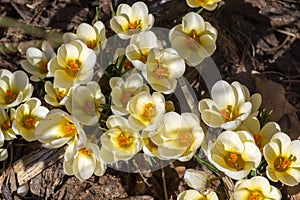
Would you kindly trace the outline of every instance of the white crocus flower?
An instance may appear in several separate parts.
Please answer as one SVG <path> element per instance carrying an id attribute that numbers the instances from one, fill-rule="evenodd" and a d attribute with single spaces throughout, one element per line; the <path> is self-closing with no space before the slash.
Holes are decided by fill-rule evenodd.
<path id="1" fill-rule="evenodd" d="M 268 122 L 261 128 L 259 120 L 255 117 L 250 117 L 246 119 L 236 130 L 246 130 L 252 134 L 255 140 L 256 145 L 258 146 L 261 152 L 262 152 L 264 146 L 269 143 L 272 137 L 272 136 L 281 131 L 281 129 L 279 125 L 277 123 L 273 122 Z"/>
<path id="2" fill-rule="evenodd" d="M 49 71 L 54 77 L 54 86 L 58 88 L 69 88 L 77 84 L 84 84 L 88 82 L 92 79 L 93 75 L 93 68 L 96 63 L 96 55 L 93 50 L 89 49 L 85 44 L 79 40 L 75 40 L 67 44 L 64 44 L 58 48 L 57 56 L 50 60 L 48 64 Z"/>
<path id="3" fill-rule="evenodd" d="M 152 14 L 148 14 L 148 8 L 146 4 L 143 2 L 139 1 L 135 3 L 130 7 L 129 5 L 125 4 L 120 4 L 117 9 L 116 14 L 110 21 L 110 25 L 113 31 L 118 34 L 120 38 L 125 39 L 129 39 L 132 35 L 137 34 L 146 30 L 148 30 L 153 26 L 154 22 L 154 18 Z"/>
<path id="4" fill-rule="evenodd" d="M 4 148 L 0 148 L 0 161 L 3 161 L 7 159 L 8 155 L 7 149 Z"/>
<path id="5" fill-rule="evenodd" d="M 130 43 L 126 48 L 126 55 L 129 60 L 137 69 L 141 70 L 144 68 L 147 61 L 147 58 L 150 50 L 154 48 L 162 48 L 162 46 L 161 42 L 157 40 L 156 36 L 153 32 L 149 31 L 147 31 L 140 34 L 136 35 L 135 35 L 131 38 Z"/>
<path id="6" fill-rule="evenodd" d="M 182 19 L 182 24 L 180 24 L 171 29 L 169 35 L 169 39 L 173 48 L 178 52 L 180 56 L 184 58 L 188 65 L 195 66 L 199 64 L 207 57 L 213 54 L 216 48 L 217 31 L 209 22 L 205 22 L 203 18 L 199 14 L 192 12 L 186 14 Z"/>
<path id="7" fill-rule="evenodd" d="M 228 130 L 233 130 L 237 128 L 241 123 L 249 117 L 257 116 L 259 108 L 261 104 L 261 95 L 257 93 L 253 94 L 251 97 L 248 89 L 243 85 L 237 82 L 233 82 L 231 85 L 225 81 L 221 80 L 214 84 L 211 91 L 211 95 L 212 99 L 202 99 L 199 103 L 199 108 L 201 115 L 202 120 L 209 126 L 215 128 L 219 127 Z"/>
<path id="8" fill-rule="evenodd" d="M 262 176 L 256 176 L 249 179 L 243 179 L 236 182 L 233 195 L 231 196 L 230 200 L 262 200 L 266 199 L 275 200 L 281 200 L 282 196 L 280 190 L 273 186 L 269 183 L 268 179 Z"/>
<path id="9" fill-rule="evenodd" d="M 94 174 L 98 176 L 102 176 L 105 172 L 106 168 L 106 164 L 101 160 L 99 147 L 96 144 L 92 143 L 87 143 L 86 145 L 78 147 L 75 156 L 68 160 L 64 160 L 64 172 L 68 175 L 75 175 L 76 177 L 77 178 L 81 180 L 85 180 L 89 178 Z"/>
<path id="10" fill-rule="evenodd" d="M 217 7 L 219 2 L 221 2 L 221 0 L 186 0 L 187 3 L 189 7 L 195 8 L 199 7 L 203 7 L 205 9 L 209 11 L 212 11 L 216 9 Z"/>
<path id="11" fill-rule="evenodd" d="M 44 41 L 42 45 L 41 49 L 35 48 L 36 47 L 31 47 L 26 50 L 26 60 L 22 60 L 20 63 L 23 69 L 29 73 L 32 74 L 30 78 L 32 81 L 36 81 L 36 82 L 40 81 L 46 77 L 49 77 L 50 75 L 47 68 L 47 63 L 56 55 L 52 47 L 48 42 Z"/>
<path id="12" fill-rule="evenodd" d="M 218 169 L 233 179 L 238 180 L 243 178 L 247 176 L 251 170 L 255 170 L 258 166 L 261 160 L 261 154 L 259 148 L 255 144 L 254 138 L 249 132 L 245 131 L 223 131 L 218 137 L 215 143 L 209 145 L 208 149 L 207 156 L 210 162 Z"/>
<path id="13" fill-rule="evenodd" d="M 188 186 L 201 192 L 205 191 L 207 189 L 208 177 L 207 173 L 206 172 L 192 169 L 187 169 L 184 174 L 184 179 Z"/>
<path id="14" fill-rule="evenodd" d="M 90 81 L 84 86 L 79 86 L 73 89 L 71 94 L 66 105 L 67 110 L 84 125 L 94 125 L 98 123 L 102 109 L 101 105 L 106 103 L 105 102 L 105 98 L 101 91 L 100 87 L 98 83 L 94 81 Z"/>
<path id="15" fill-rule="evenodd" d="M 190 189 L 183 192 L 178 195 L 177 200 L 218 200 L 218 196 L 217 195 L 214 191 L 208 190 L 204 191 L 206 192 L 200 193 L 199 191 L 191 189 Z"/>
<path id="16" fill-rule="evenodd" d="M 275 182 L 280 181 L 284 184 L 291 186 L 294 186 L 300 183 L 300 153 L 299 148 L 300 144 L 300 140 L 295 140 L 291 141 L 290 137 L 286 134 L 282 132 L 278 132 L 273 136 L 268 144 L 266 144 L 263 150 L 263 154 L 268 164 L 266 174 L 269 179 Z"/>
<path id="17" fill-rule="evenodd" d="M 158 146 L 157 151 L 158 157 L 165 160 L 172 159 L 177 159 L 181 161 L 187 161 L 191 159 L 203 141 L 204 135 L 203 131 L 200 125 L 199 119 L 194 114 L 190 113 L 184 113 L 180 115 L 175 112 L 167 112 L 159 122 L 157 126 L 156 130 L 149 133 L 150 138 L 153 143 Z M 157 135 L 160 137 L 155 137 Z"/>
<path id="18" fill-rule="evenodd" d="M 122 78 L 118 77 L 114 77 L 110 79 L 109 83 L 112 90 L 111 93 L 112 102 L 111 107 L 112 112 L 116 115 L 125 115 L 129 113 L 127 109 L 127 106 L 130 99 L 132 97 L 136 94 L 142 91 L 149 91 L 149 88 L 143 83 L 143 79 L 141 75 L 137 73 L 133 73 L 124 80 Z"/>
<path id="19" fill-rule="evenodd" d="M 35 130 L 41 120 L 45 119 L 46 116 L 49 111 L 46 107 L 42 106 L 41 107 L 41 102 L 39 99 L 35 98 L 31 98 L 23 104 L 19 106 L 16 110 L 16 116 L 14 121 L 12 127 L 15 133 L 22 136 L 26 141 L 32 141 L 36 140 L 35 134 Z"/>
<path id="20" fill-rule="evenodd" d="M 161 93 L 157 92 L 155 92 L 151 95 L 148 91 L 144 91 L 137 94 L 131 98 L 128 104 L 129 117 L 128 120 L 130 125 L 135 128 L 141 130 L 143 129 L 147 131 L 155 129 L 159 120 L 160 120 L 165 112 L 165 101 L 164 97 Z"/>
<path id="21" fill-rule="evenodd" d="M 157 91 L 165 94 L 169 94 L 175 91 L 177 83 L 176 79 L 182 77 L 185 71 L 185 62 L 178 54 L 174 49 L 169 48 L 169 49 L 162 50 L 155 48 L 157 49 L 153 49 L 149 52 L 147 62 L 145 67 L 143 70 L 143 74 L 146 79 L 152 88 Z"/>
<path id="22" fill-rule="evenodd" d="M 101 137 L 101 141 L 102 145 L 101 150 L 101 157 L 105 163 L 114 163 L 120 160 L 128 160 L 132 158 L 135 154 L 141 150 L 142 146 L 142 142 L 140 138 L 137 130 L 131 128 L 128 123 L 127 119 L 115 115 L 111 115 L 108 119 L 106 123 L 109 130 L 106 131 Z"/>
<path id="23" fill-rule="evenodd" d="M 21 71 L 16 71 L 12 73 L 9 71 L 5 69 L 0 69 L 0 106 L 7 108 L 18 106 L 18 105 L 27 100 L 31 97 L 34 89 L 32 85 L 32 84 L 29 83 L 28 77 L 25 72 Z"/>
<path id="24" fill-rule="evenodd" d="M 6 112 L 4 108 L 0 106 L 0 137 L 2 137 L 6 140 L 12 140 L 16 138 L 16 133 L 13 131 L 12 126 L 14 119 L 15 121 L 16 110 L 12 108 L 9 109 L 8 113 Z"/>
<path id="25" fill-rule="evenodd" d="M 97 21 L 92 27 L 90 24 L 85 23 L 81 23 L 78 27 L 76 33 L 77 34 L 71 33 L 65 33 L 63 36 L 64 42 L 68 43 L 74 40 L 79 39 L 84 42 L 87 46 L 88 48 L 93 49 L 97 54 L 101 49 L 101 47 L 104 48 L 106 39 L 105 32 L 105 28 L 104 24 L 100 21 Z"/>
<path id="26" fill-rule="evenodd" d="M 68 98 L 69 94 L 70 88 L 59 88 L 54 86 L 52 82 L 48 81 L 47 81 L 44 86 L 45 88 L 46 94 L 44 98 L 47 103 L 53 106 L 58 107 L 64 105 L 65 105 L 66 102 Z"/>
<path id="27" fill-rule="evenodd" d="M 75 154 L 77 150 L 78 143 L 85 144 L 86 140 L 86 135 L 84 131 L 76 118 L 61 110 L 57 109 L 53 109 L 47 114 L 46 119 L 42 120 L 37 127 L 35 133 L 36 139 L 43 144 L 44 147 L 49 148 L 57 148 L 61 147 L 67 143 L 69 145 L 65 153 L 65 161 L 71 159 Z"/>

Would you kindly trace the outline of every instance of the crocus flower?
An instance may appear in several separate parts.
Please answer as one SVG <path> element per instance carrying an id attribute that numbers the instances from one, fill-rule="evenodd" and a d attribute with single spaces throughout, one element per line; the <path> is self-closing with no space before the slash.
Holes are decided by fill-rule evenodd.
<path id="1" fill-rule="evenodd" d="M 48 72 L 47 65 L 50 60 L 56 55 L 52 47 L 48 42 L 44 41 L 42 45 L 41 49 L 35 48 L 36 47 L 31 47 L 26 50 L 26 60 L 22 60 L 20 63 L 23 69 L 29 73 L 32 74 L 30 78 L 32 81 L 36 81 L 36 82 L 40 81 L 40 80 L 50 76 L 50 73 Z"/>
<path id="2" fill-rule="evenodd" d="M 64 172 L 68 175 L 75 175 L 76 177 L 77 178 L 81 180 L 85 180 L 89 178 L 94 174 L 98 176 L 102 176 L 105 172 L 106 168 L 106 164 L 101 160 L 99 147 L 96 144 L 92 143 L 87 143 L 86 145 L 78 147 L 75 156 L 68 160 L 64 160 Z"/>
<path id="3" fill-rule="evenodd" d="M 49 71 L 54 77 L 54 86 L 58 88 L 69 88 L 77 84 L 84 84 L 88 82 L 92 79 L 93 75 L 93 68 L 96 62 L 96 55 L 93 50 L 87 48 L 86 44 L 79 40 L 75 40 L 71 42 L 63 45 L 59 47 L 56 57 L 52 58 L 48 64 Z"/>
<path id="4" fill-rule="evenodd" d="M 233 130 L 237 128 L 241 123 L 249 117 L 257 116 L 259 108 L 261 104 L 261 95 L 257 93 L 253 94 L 251 97 L 248 89 L 243 85 L 238 82 L 233 82 L 231 85 L 225 81 L 221 80 L 215 83 L 212 88 L 211 93 L 212 99 L 202 99 L 199 103 L 199 109 L 201 113 L 201 117 L 204 122 L 209 126 L 214 128 L 219 127 L 228 130 Z"/>
<path id="5" fill-rule="evenodd" d="M 86 140 L 86 135 L 84 131 L 80 125 L 77 119 L 65 112 L 59 109 L 52 109 L 47 115 L 45 119 L 40 122 L 36 128 L 35 135 L 37 140 L 42 143 L 44 147 L 49 148 L 58 148 L 68 143 L 68 147 L 65 153 L 65 160 L 67 161 L 72 158 L 75 154 L 77 150 L 78 142 L 85 144 Z"/>
<path id="6" fill-rule="evenodd" d="M 148 55 L 150 50 L 154 48 L 162 48 L 162 46 L 161 42 L 157 40 L 156 36 L 153 32 L 149 31 L 147 31 L 140 34 L 136 35 L 135 35 L 131 38 L 130 43 L 126 48 L 126 55 L 129 60 L 137 69 L 142 70 L 146 64 Z"/>
<path id="7" fill-rule="evenodd" d="M 64 105 L 65 105 L 66 102 L 68 98 L 70 90 L 70 88 L 59 88 L 54 86 L 52 82 L 48 81 L 47 81 L 44 86 L 45 88 L 46 94 L 44 98 L 47 103 L 53 106 L 58 107 Z"/>
<path id="8" fill-rule="evenodd" d="M 214 191 L 208 190 L 202 193 L 199 192 L 199 191 L 191 189 L 190 189 L 183 192 L 178 195 L 177 200 L 218 200 L 218 196 L 217 195 Z"/>
<path id="9" fill-rule="evenodd" d="M 49 111 L 46 107 L 42 106 L 41 107 L 41 102 L 39 99 L 35 98 L 31 98 L 23 104 L 19 106 L 16 110 L 16 116 L 12 126 L 13 130 L 16 134 L 20 135 L 27 141 L 32 141 L 36 140 L 35 134 L 35 130 L 41 120 L 45 119 L 46 116 Z"/>
<path id="10" fill-rule="evenodd" d="M 31 97 L 34 88 L 33 88 L 32 84 L 30 84 L 27 76 L 25 72 L 21 71 L 16 71 L 13 73 L 5 69 L 1 69 L 0 72 L 0 106 L 7 108 L 18 106 L 21 103 L 27 100 Z"/>
<path id="11" fill-rule="evenodd" d="M 90 81 L 84 86 L 79 86 L 73 89 L 71 94 L 66 105 L 67 110 L 83 124 L 86 125 L 93 125 L 97 123 L 98 123 L 102 109 L 101 105 L 106 103 L 105 102 L 105 98 L 101 91 L 100 87 L 98 83 L 94 81 Z"/>
<path id="12" fill-rule="evenodd" d="M 152 88 L 157 91 L 165 94 L 169 94 L 175 91 L 177 83 L 176 79 L 182 77 L 185 71 L 185 62 L 178 54 L 175 50 L 170 48 L 168 49 L 162 50 L 155 48 L 150 51 L 148 57 L 146 65 L 143 70 L 143 74 L 146 79 Z"/>
<path id="13" fill-rule="evenodd" d="M 111 93 L 112 101 L 111 108 L 112 112 L 116 115 L 125 115 L 129 113 L 127 109 L 127 106 L 129 101 L 131 97 L 138 93 L 142 91 L 149 91 L 149 88 L 143 83 L 143 79 L 141 75 L 138 73 L 133 73 L 124 79 L 119 77 L 112 77 L 109 82 L 110 86 L 112 89 Z"/>
<path id="14" fill-rule="evenodd" d="M 209 145 L 208 150 L 207 156 L 210 162 L 217 168 L 233 179 L 238 180 L 243 178 L 247 176 L 251 170 L 255 170 L 258 166 L 261 160 L 261 154 L 259 148 L 255 144 L 254 138 L 249 132 L 245 131 L 223 131 L 218 137 L 215 143 Z"/>
<path id="15" fill-rule="evenodd" d="M 3 161 L 7 159 L 8 155 L 7 149 L 4 148 L 0 148 L 0 161 Z"/>
<path id="16" fill-rule="evenodd" d="M 129 5 L 125 4 L 120 4 L 117 9 L 116 14 L 110 21 L 110 25 L 113 31 L 118 34 L 120 38 L 125 39 L 129 39 L 132 35 L 137 34 L 143 31 L 148 30 L 153 26 L 154 22 L 154 18 L 152 14 L 148 14 L 148 10 L 147 5 L 143 2 L 139 1 L 135 3 L 130 7 Z"/>
<path id="17" fill-rule="evenodd" d="M 282 197 L 280 190 L 273 186 L 269 183 L 268 179 L 262 176 L 256 176 L 249 179 L 243 179 L 236 182 L 233 195 L 230 199 L 231 200 L 261 200 L 265 199 L 280 200 Z"/>
<path id="18" fill-rule="evenodd" d="M 290 137 L 286 134 L 282 132 L 278 132 L 273 136 L 268 144 L 266 144 L 263 150 L 263 154 L 268 164 L 266 173 L 269 179 L 275 182 L 280 181 L 284 184 L 291 186 L 294 186 L 300 183 L 300 153 L 299 148 L 300 144 L 300 140 L 295 140 L 291 141 Z"/>
<path id="19" fill-rule="evenodd" d="M 151 95 L 148 91 L 144 91 L 137 94 L 131 98 L 128 104 L 129 117 L 128 120 L 130 125 L 135 128 L 141 130 L 143 129 L 147 131 L 155 129 L 157 123 L 162 117 L 165 112 L 165 101 L 164 97 L 161 93 L 155 92 Z"/>
<path id="20" fill-rule="evenodd" d="M 157 152 L 160 158 L 165 160 L 168 159 L 177 159 L 181 161 L 186 161 L 190 160 L 203 141 L 204 135 L 203 131 L 200 125 L 199 119 L 194 114 L 190 113 L 184 113 L 180 115 L 175 112 L 167 112 L 163 117 L 158 124 L 156 130 L 149 133 L 152 142 L 158 146 Z M 154 135 L 158 135 L 160 137 L 154 137 Z"/>
<path id="21" fill-rule="evenodd" d="M 273 122 L 267 122 L 261 129 L 259 120 L 255 117 L 250 117 L 246 119 L 236 130 L 246 130 L 252 134 L 255 140 L 256 145 L 258 146 L 261 152 L 262 152 L 264 146 L 271 140 L 272 136 L 281 131 L 280 127 L 277 123 Z"/>
<path id="22" fill-rule="evenodd" d="M 84 42 L 87 46 L 88 48 L 93 49 L 97 54 L 101 48 L 104 48 L 106 39 L 105 32 L 105 28 L 104 24 L 100 21 L 97 21 L 92 27 L 90 24 L 85 23 L 81 23 L 78 27 L 76 33 L 77 34 L 71 33 L 65 33 L 63 36 L 64 42 L 68 43 L 74 40 L 79 39 Z"/>
<path id="23" fill-rule="evenodd" d="M 9 109 L 9 113 L 6 112 L 4 108 L 0 106 L 0 136 L 1 136 L 6 140 L 12 140 L 16 138 L 16 133 L 13 131 L 12 126 L 13 122 L 15 118 L 16 113 L 15 109 L 11 108 Z"/>
<path id="24" fill-rule="evenodd" d="M 184 174 L 184 179 L 188 186 L 201 192 L 203 192 L 207 189 L 208 177 L 208 176 L 206 172 L 192 169 L 187 169 Z"/>
<path id="25" fill-rule="evenodd" d="M 182 24 L 180 24 L 171 29 L 169 35 L 169 39 L 173 48 L 177 51 L 182 58 L 184 58 L 188 65 L 195 66 L 199 64 L 207 57 L 213 54 L 216 48 L 216 44 L 215 44 L 217 36 L 217 31 L 209 22 L 205 22 L 203 18 L 199 14 L 191 12 L 184 16 L 182 20 Z"/>
<path id="26" fill-rule="evenodd" d="M 101 141 L 102 145 L 101 150 L 101 156 L 105 163 L 114 163 L 120 160 L 128 160 L 133 157 L 136 153 L 140 151 L 142 147 L 142 142 L 140 138 L 137 130 L 131 128 L 128 123 L 127 119 L 115 115 L 113 115 L 108 118 L 106 123 L 109 130 L 106 131 L 101 137 Z"/>
<path id="27" fill-rule="evenodd" d="M 222 0 L 186 0 L 186 1 L 188 5 L 189 6 L 193 8 L 202 7 L 207 10 L 210 11 L 212 11 L 216 9 L 218 5 L 218 3 Z"/>

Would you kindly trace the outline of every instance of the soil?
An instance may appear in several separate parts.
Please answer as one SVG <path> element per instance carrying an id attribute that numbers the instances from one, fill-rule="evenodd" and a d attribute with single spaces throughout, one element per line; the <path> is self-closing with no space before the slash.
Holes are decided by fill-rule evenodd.
<path id="1" fill-rule="evenodd" d="M 300 0 L 225 0 L 225 5 L 217 12 L 211 12 L 202 11 L 201 15 L 218 29 L 217 49 L 212 58 L 218 67 L 223 79 L 231 82 L 236 80 L 247 86 L 251 92 L 260 92 L 263 97 L 263 107 L 267 110 L 274 109 L 270 119 L 279 123 L 283 131 L 288 133 L 292 139 L 300 139 L 300 50 L 300 36 L 299 32 L 300 24 Z M 178 194 L 187 188 L 182 178 L 185 168 L 201 168 L 195 160 L 186 163 L 176 162 L 160 170 L 135 173 L 125 173 L 111 168 L 101 177 L 93 176 L 85 181 L 80 181 L 74 177 L 65 175 L 62 168 L 61 152 L 44 150 L 38 142 L 28 143 L 19 138 L 9 145 L 9 159 L 0 163 L 2 167 L 0 198 L 5 199 L 146 199 L 176 199 Z M 20 61 L 25 58 L 24 53 L 28 47 L 40 45 L 42 40 L 47 40 L 57 48 L 60 42 L 62 33 L 76 30 L 79 24 L 83 22 L 92 23 L 99 19 L 107 26 L 107 37 L 113 36 L 113 32 L 109 28 L 109 21 L 112 15 L 111 9 L 115 10 L 120 3 L 132 4 L 136 1 L 110 0 L 40 0 L 0 0 L 0 69 L 8 69 L 12 71 L 21 70 Z M 184 0 L 149 0 L 144 2 L 148 5 L 150 11 L 155 17 L 155 27 L 171 28 L 181 22 L 181 18 L 189 11 L 195 11 L 195 9 L 189 8 Z M 197 74 L 189 79 L 199 99 L 209 95 L 202 79 Z M 300 199 L 299 185 L 295 187 L 282 187 L 283 199 Z M 29 193 L 24 197 L 18 196 L 16 192 L 17 186 L 24 181 L 29 183 Z M 33 83 L 35 88 L 33 96 L 39 97 L 42 101 L 44 94 L 43 83 Z M 44 155 L 49 155 L 44 166 L 33 164 L 38 161 L 29 158 L 45 158 Z M 221 184 L 217 183 L 220 199 L 226 198 Z M 25 167 L 30 169 L 34 176 L 27 175 L 28 171 L 22 173 L 18 170 Z M 164 192 L 164 183 L 167 187 Z"/>

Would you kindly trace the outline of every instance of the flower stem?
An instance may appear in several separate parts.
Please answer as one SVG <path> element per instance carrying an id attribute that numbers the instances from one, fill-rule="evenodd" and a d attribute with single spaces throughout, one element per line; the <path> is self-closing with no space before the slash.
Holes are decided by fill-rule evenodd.
<path id="1" fill-rule="evenodd" d="M 195 154 L 194 156 L 200 164 L 204 165 L 206 167 L 212 172 L 216 175 L 219 176 L 223 175 L 222 174 L 216 167 L 209 162 L 205 160 L 204 159 L 199 157 L 199 156 Z"/>

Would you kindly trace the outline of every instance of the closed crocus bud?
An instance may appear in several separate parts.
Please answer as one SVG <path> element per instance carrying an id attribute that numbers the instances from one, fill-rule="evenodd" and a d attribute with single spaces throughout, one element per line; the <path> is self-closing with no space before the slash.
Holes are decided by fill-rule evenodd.
<path id="1" fill-rule="evenodd" d="M 218 5 L 219 2 L 221 2 L 221 0 L 186 0 L 186 1 L 188 5 L 189 6 L 193 8 L 202 7 L 207 10 L 210 11 L 212 11 L 216 9 Z"/>
<path id="2" fill-rule="evenodd" d="M 129 5 L 125 4 L 120 4 L 117 9 L 116 14 L 110 21 L 110 25 L 113 31 L 118 34 L 121 39 L 128 39 L 132 36 L 146 30 L 148 30 L 153 26 L 154 22 L 154 18 L 152 14 L 149 14 L 147 5 L 143 2 L 139 1 L 135 3 L 130 7 Z"/>
<path id="3" fill-rule="evenodd" d="M 31 98 L 26 102 L 18 107 L 16 111 L 16 117 L 13 123 L 12 127 L 15 133 L 19 135 L 20 135 L 27 141 L 32 141 L 36 140 L 35 132 L 36 128 L 40 122 L 41 120 L 45 119 L 46 116 L 49 111 L 46 107 L 42 106 L 41 107 L 41 102 L 39 99 L 35 98 Z"/>
<path id="4" fill-rule="evenodd" d="M 215 143 L 209 145 L 208 150 L 207 156 L 210 162 L 217 168 L 233 179 L 238 180 L 243 178 L 247 176 L 251 170 L 255 170 L 258 166 L 261 160 L 261 154 L 259 149 L 256 145 L 253 136 L 249 132 L 245 131 L 223 131 L 218 137 Z"/>
<path id="5" fill-rule="evenodd" d="M 270 184 L 267 178 L 260 176 L 256 176 L 249 179 L 243 179 L 236 182 L 233 195 L 231 196 L 230 200 L 256 200 L 265 199 L 280 200 L 282 197 L 280 190 Z"/>
<path id="6" fill-rule="evenodd" d="M 284 184 L 291 186 L 294 186 L 300 183 L 300 153 L 299 148 L 300 144 L 300 140 L 295 140 L 291 141 L 290 137 L 286 134 L 282 132 L 278 132 L 273 136 L 268 144 L 266 144 L 263 150 L 263 154 L 268 164 L 267 169 L 267 175 L 269 179 L 275 182 L 280 181 Z"/>
<path id="7" fill-rule="evenodd" d="M 212 88 L 211 93 L 212 99 L 202 99 L 199 103 L 199 108 L 201 115 L 202 120 L 209 126 L 215 128 L 222 128 L 228 130 L 234 130 L 241 125 L 241 123 L 249 117 L 257 116 L 259 108 L 261 104 L 261 94 L 256 93 L 251 96 L 248 89 L 243 85 L 238 82 L 233 82 L 231 85 L 225 81 L 222 80 L 215 83 Z"/>
<path id="8" fill-rule="evenodd" d="M 22 60 L 20 63 L 23 69 L 29 73 L 32 74 L 30 78 L 33 81 L 40 81 L 46 77 L 50 77 L 50 73 L 48 72 L 47 65 L 50 60 L 56 55 L 52 47 L 48 42 L 44 41 L 42 45 L 41 49 L 35 48 L 36 47 L 31 47 L 26 50 L 26 60 Z"/>
<path id="9" fill-rule="evenodd" d="M 215 44 L 217 36 L 217 31 L 209 22 L 205 22 L 203 18 L 199 14 L 191 12 L 184 16 L 182 20 L 182 24 L 180 24 L 171 29 L 169 33 L 169 39 L 173 48 L 178 52 L 181 57 L 185 59 L 186 63 L 191 66 L 195 66 L 199 64 L 207 57 L 213 54 L 216 48 L 216 44 Z"/>
<path id="10" fill-rule="evenodd" d="M 96 63 L 96 55 L 93 50 L 89 49 L 85 44 L 79 40 L 75 40 L 67 44 L 60 46 L 57 52 L 57 56 L 51 59 L 49 63 L 48 62 L 48 67 L 50 72 L 54 77 L 54 87 L 61 88 L 65 88 L 63 89 L 69 88 L 77 84 L 84 84 L 88 82 L 92 79 L 93 75 L 93 68 Z"/>
<path id="11" fill-rule="evenodd" d="M 12 73 L 9 71 L 5 69 L 1 69 L 0 72 L 0 106 L 2 106 L 5 108 L 9 108 L 17 106 L 22 103 L 26 101 L 31 97 L 33 92 L 33 88 L 32 84 L 29 83 L 29 81 L 28 77 L 25 72 L 21 71 L 16 71 Z"/>

